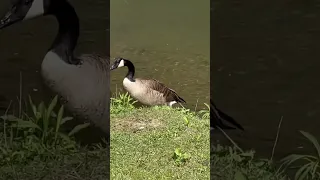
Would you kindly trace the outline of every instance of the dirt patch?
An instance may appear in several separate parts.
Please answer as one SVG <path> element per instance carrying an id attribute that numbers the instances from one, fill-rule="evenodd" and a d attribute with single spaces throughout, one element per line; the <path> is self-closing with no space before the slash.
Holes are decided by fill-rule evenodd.
<path id="1" fill-rule="evenodd" d="M 149 119 L 131 118 L 115 118 L 111 124 L 111 130 L 115 130 L 126 131 L 134 132 L 156 129 L 163 127 L 163 122 L 162 122 L 158 119 Z"/>

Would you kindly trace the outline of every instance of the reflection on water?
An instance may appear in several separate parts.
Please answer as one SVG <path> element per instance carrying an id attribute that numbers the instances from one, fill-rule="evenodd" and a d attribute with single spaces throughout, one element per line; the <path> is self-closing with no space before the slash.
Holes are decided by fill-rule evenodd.
<path id="1" fill-rule="evenodd" d="M 210 19 L 209 13 L 210 1 L 176 0 L 149 1 L 147 0 L 111 0 L 111 57 L 120 56 L 132 60 L 136 67 L 136 73 L 137 77 L 155 78 L 164 83 L 173 89 L 187 101 L 187 107 L 194 109 L 198 103 L 197 109 L 205 108 L 203 103 L 209 103 L 209 86 L 210 78 L 209 64 L 210 31 L 209 27 Z M 122 88 L 122 80 L 126 73 L 127 69 L 119 69 L 111 73 L 112 81 L 111 91 L 115 91 L 116 87 Z"/>
<path id="2" fill-rule="evenodd" d="M 236 0 L 231 1 L 215 0 L 214 5 L 214 12 L 212 18 L 212 26 L 213 30 L 212 39 L 213 78 L 214 100 L 218 106 L 244 126 L 246 132 L 242 135 L 236 131 L 230 133 L 235 141 L 243 148 L 255 148 L 259 155 L 270 156 L 279 121 L 283 115 L 283 121 L 275 155 L 280 158 L 290 152 L 300 152 L 304 151 L 313 152 L 302 137 L 298 130 L 308 131 L 320 138 L 320 132 L 318 128 L 320 124 L 320 91 L 319 80 L 320 54 L 319 50 L 320 32 L 320 5 L 319 1 L 297 1 L 293 0 L 283 1 L 251 1 L 246 3 Z"/>

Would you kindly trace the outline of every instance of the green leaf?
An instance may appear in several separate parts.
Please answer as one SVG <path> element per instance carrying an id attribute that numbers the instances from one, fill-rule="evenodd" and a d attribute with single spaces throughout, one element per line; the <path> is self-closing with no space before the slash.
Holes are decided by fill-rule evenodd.
<path id="1" fill-rule="evenodd" d="M 300 180 L 304 180 L 308 174 L 309 171 L 310 173 L 311 168 L 310 170 L 310 165 L 312 164 L 308 163 L 304 165 L 300 168 L 299 169 L 296 173 L 295 175 L 295 179 Z"/>
<path id="2" fill-rule="evenodd" d="M 71 132 L 69 132 L 68 136 L 71 136 L 75 134 L 81 130 L 88 127 L 90 124 L 91 123 L 86 123 L 78 125 L 71 130 Z"/>
<path id="3" fill-rule="evenodd" d="M 49 103 L 48 112 L 51 112 L 49 114 L 51 115 L 52 110 L 53 110 L 57 103 L 58 96 L 56 95 L 52 100 L 50 104 Z"/>
<path id="4" fill-rule="evenodd" d="M 55 134 L 55 142 L 57 138 L 58 133 L 57 135 L 57 133 L 59 130 L 61 123 L 64 110 L 64 106 L 62 105 L 59 110 L 57 117 L 56 123 Z"/>
<path id="5" fill-rule="evenodd" d="M 57 115 L 53 110 L 51 113 L 51 117 L 56 118 L 57 116 Z"/>
<path id="6" fill-rule="evenodd" d="M 41 130 L 41 128 L 36 124 L 31 121 L 27 121 L 19 119 L 16 119 L 16 123 L 10 126 L 13 126 L 11 127 L 24 128 L 35 128 Z"/>
<path id="7" fill-rule="evenodd" d="M 180 148 L 176 148 L 175 150 L 175 154 L 178 156 L 181 156 L 182 155 L 181 150 Z"/>
<path id="8" fill-rule="evenodd" d="M 184 155 L 184 159 L 190 159 L 191 157 L 191 155 L 186 153 Z"/>
<path id="9" fill-rule="evenodd" d="M 246 152 L 239 154 L 242 156 L 249 157 L 253 157 L 254 155 L 254 154 L 251 150 L 250 152 Z"/>
<path id="10" fill-rule="evenodd" d="M 62 118 L 63 120 L 64 106 L 62 105 L 59 110 L 58 112 L 57 119 L 57 126 L 60 126 L 61 124 Z"/>
<path id="11" fill-rule="evenodd" d="M 265 165 L 266 163 L 262 161 L 258 162 L 254 164 L 258 167 L 261 167 Z"/>
<path id="12" fill-rule="evenodd" d="M 316 171 L 318 170 L 319 166 L 319 162 L 316 162 L 313 166 L 312 171 L 311 175 L 312 173 L 312 179 L 314 179 L 316 175 Z"/>
<path id="13" fill-rule="evenodd" d="M 184 121 L 185 119 L 185 123 L 188 127 L 189 123 L 189 119 L 188 121 L 187 117 L 183 117 Z"/>
<path id="14" fill-rule="evenodd" d="M 37 119 L 38 120 L 43 117 L 45 108 L 44 106 L 44 102 L 41 102 L 38 106 L 38 112 L 36 117 Z"/>
<path id="15" fill-rule="evenodd" d="M 36 107 L 33 103 L 30 95 L 28 96 L 29 98 L 29 103 L 32 109 L 34 116 L 37 117 L 37 111 Z"/>
<path id="16" fill-rule="evenodd" d="M 70 141 L 70 137 L 62 133 L 58 132 L 58 135 L 63 139 L 66 141 Z"/>
<path id="17" fill-rule="evenodd" d="M 2 115 L 4 116 L 0 116 L 1 119 L 5 120 L 12 121 L 18 118 L 13 115 Z"/>
<path id="18" fill-rule="evenodd" d="M 248 180 L 248 179 L 242 172 L 238 170 L 239 171 L 236 171 L 234 178 L 236 180 Z"/>
<path id="19" fill-rule="evenodd" d="M 51 114 L 51 113 L 56 105 L 57 104 L 57 100 L 58 96 L 56 95 L 53 99 L 49 105 L 48 109 L 47 110 L 45 118 L 43 120 L 43 128 L 45 133 L 47 133 L 48 125 L 49 127 L 49 122 Z"/>
<path id="20" fill-rule="evenodd" d="M 300 159 L 307 158 L 316 159 L 315 157 L 308 155 L 301 155 L 293 154 L 291 155 L 290 155 L 282 159 L 281 162 L 283 162 L 283 164 L 285 164 L 289 165 L 296 161 Z"/>
<path id="21" fill-rule="evenodd" d="M 320 146 L 316 138 L 309 133 L 304 131 L 300 131 L 308 140 L 312 142 L 317 151 L 318 155 L 319 159 L 320 157 Z"/>
<path id="22" fill-rule="evenodd" d="M 66 122 L 73 119 L 73 117 L 64 117 L 61 121 L 60 125 L 62 125 Z"/>
<path id="23" fill-rule="evenodd" d="M 64 145 L 63 149 L 71 149 L 75 147 L 75 145 L 73 144 L 69 144 L 65 146 Z"/>
<path id="24" fill-rule="evenodd" d="M 1 147 L 0 148 L 0 149 L 3 155 L 4 153 L 6 155 L 7 154 L 7 150 Z"/>

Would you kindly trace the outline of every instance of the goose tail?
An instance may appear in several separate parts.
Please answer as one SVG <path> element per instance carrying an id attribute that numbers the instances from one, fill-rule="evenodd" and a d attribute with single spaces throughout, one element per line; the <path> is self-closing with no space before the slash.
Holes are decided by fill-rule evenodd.
<path id="1" fill-rule="evenodd" d="M 173 93 L 175 101 L 178 103 L 186 103 L 186 101 L 181 97 L 172 89 L 168 88 L 171 92 L 172 93 Z"/>
<path id="2" fill-rule="evenodd" d="M 212 107 L 211 108 L 211 112 L 212 116 L 210 121 L 211 121 L 210 123 L 212 127 L 219 127 L 223 129 L 236 129 L 223 123 L 223 121 L 225 121 L 233 125 L 239 129 L 242 129 L 240 130 L 244 131 L 244 128 L 237 122 L 231 117 L 220 110 L 212 103 L 211 102 Z"/>
<path id="3" fill-rule="evenodd" d="M 186 103 L 186 101 L 181 97 L 177 95 L 176 96 L 176 101 L 180 103 Z"/>

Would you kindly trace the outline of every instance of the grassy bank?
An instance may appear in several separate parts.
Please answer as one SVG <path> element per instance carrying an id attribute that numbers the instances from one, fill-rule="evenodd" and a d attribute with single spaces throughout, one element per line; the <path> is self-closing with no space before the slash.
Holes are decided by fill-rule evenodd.
<path id="1" fill-rule="evenodd" d="M 209 109 L 198 112 L 194 112 L 183 108 L 155 107 L 135 107 L 130 97 L 126 94 L 122 94 L 111 100 L 111 145 L 110 149 L 111 153 L 110 166 L 107 161 L 106 144 L 102 143 L 83 146 L 76 141 L 75 135 L 89 126 L 85 123 L 75 126 L 69 130 L 64 127 L 67 122 L 72 121 L 72 117 L 64 116 L 64 106 L 57 106 L 57 96 L 47 106 L 43 103 L 35 105 L 30 98 L 27 106 L 16 115 L 6 113 L 0 117 L 0 178 L 5 180 L 16 179 L 26 180 L 33 179 L 59 180 L 63 179 L 74 180 L 102 180 L 110 175 L 106 173 L 110 167 L 111 179 L 119 180 L 160 179 L 188 179 L 195 180 L 209 179 L 210 175 L 212 179 L 223 180 L 233 179 L 238 180 L 256 179 L 267 180 L 282 180 L 289 179 L 286 173 L 286 168 L 298 164 L 291 179 L 320 179 L 320 146 L 315 137 L 308 133 L 301 131 L 302 135 L 313 145 L 316 151 L 316 155 L 297 155 L 293 154 L 285 158 L 279 163 L 283 165 L 279 168 L 272 160 L 256 158 L 253 151 L 245 151 L 236 146 L 232 147 L 212 146 L 211 157 L 210 153 L 209 114 Z M 210 163 L 212 167 L 210 174 Z"/>
<path id="2" fill-rule="evenodd" d="M 312 152 L 309 154 L 292 154 L 278 161 L 272 159 L 265 159 L 257 158 L 254 151 L 247 151 L 242 149 L 234 143 L 234 146 L 225 146 L 217 145 L 209 147 L 209 110 L 196 113 L 185 109 L 177 108 L 173 109 L 168 107 L 136 108 L 132 105 L 130 97 L 125 95 L 121 95 L 112 101 L 111 110 L 111 179 L 206 179 L 221 180 L 287 180 L 291 179 L 298 180 L 320 180 L 320 146 L 316 138 L 307 132 L 300 131 L 302 136 L 313 145 L 316 153 Z M 282 119 L 279 122 L 278 134 L 280 130 Z M 277 137 L 274 146 L 275 150 L 277 146 Z M 209 161 L 212 167 L 211 172 L 210 171 Z M 211 148 L 211 156 L 210 154 L 209 149 Z M 290 176 L 288 173 L 290 169 Z"/>
<path id="3" fill-rule="evenodd" d="M 112 100 L 111 111 L 111 127 L 112 131 L 111 142 L 111 179 L 118 179 L 153 179 L 182 179 L 199 180 L 212 178 L 218 180 L 226 180 L 237 179 L 241 180 L 250 179 L 275 180 L 282 179 L 286 177 L 282 172 L 277 170 L 270 161 L 255 158 L 253 151 L 246 152 L 232 147 L 223 147 L 219 145 L 212 147 L 211 162 L 213 168 L 210 175 L 210 147 L 209 116 L 209 110 L 202 111 L 198 113 L 192 112 L 186 109 L 165 107 L 135 108 L 132 104 L 132 99 L 128 96 L 123 94 Z"/>
<path id="4" fill-rule="evenodd" d="M 134 108 L 130 100 L 129 96 L 122 95 L 112 101 L 111 114 L 111 179 L 133 179 L 152 179 L 156 180 L 165 179 L 189 179 L 196 180 L 209 179 L 210 173 L 210 162 L 209 117 L 208 110 L 199 114 L 193 113 L 186 109 L 163 107 L 139 108 Z"/>

